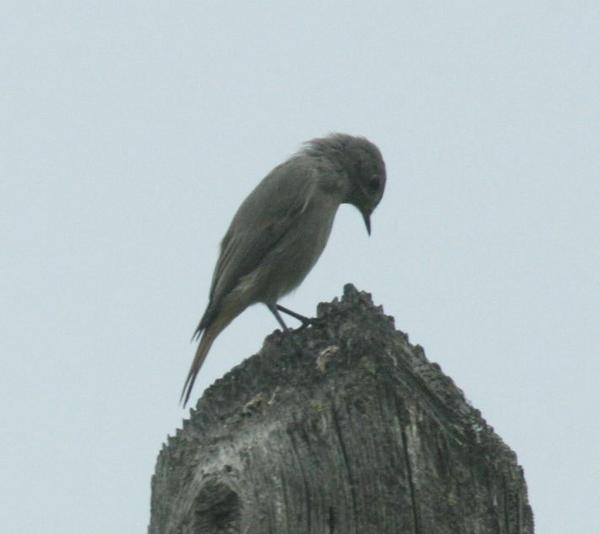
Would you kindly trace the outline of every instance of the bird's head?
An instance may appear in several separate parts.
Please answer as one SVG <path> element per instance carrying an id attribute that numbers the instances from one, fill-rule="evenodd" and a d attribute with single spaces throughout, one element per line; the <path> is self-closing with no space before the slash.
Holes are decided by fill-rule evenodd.
<path id="1" fill-rule="evenodd" d="M 352 137 L 348 142 L 346 153 L 346 163 L 344 167 L 347 172 L 350 183 L 350 188 L 346 201 L 356 207 L 362 215 L 369 235 L 371 230 L 370 217 L 372 213 L 381 200 L 385 189 L 386 177 L 385 163 L 379 150 L 373 143 L 364 138 Z"/>
<path id="2" fill-rule="evenodd" d="M 385 189 L 386 177 L 385 163 L 377 146 L 365 138 L 336 133 L 323 138 L 313 140 L 308 143 L 308 151 L 313 154 L 325 157 L 335 162 L 343 172 L 345 183 L 342 202 L 354 205 L 362 214 L 369 235 L 371 230 L 370 216 L 382 198 Z"/>

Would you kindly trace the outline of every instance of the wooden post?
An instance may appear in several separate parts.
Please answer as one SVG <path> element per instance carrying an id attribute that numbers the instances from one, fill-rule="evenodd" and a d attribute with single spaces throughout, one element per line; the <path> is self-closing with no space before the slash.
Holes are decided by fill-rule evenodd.
<path id="1" fill-rule="evenodd" d="M 515 456 L 437 365 L 428 362 L 421 347 L 410 345 L 406 335 L 394 329 L 393 320 L 372 304 L 370 296 L 347 284 L 342 300 L 319 305 L 320 324 L 284 337 L 279 331 L 267 338 L 261 351 L 240 364 L 206 391 L 191 416 L 161 450 L 153 478 L 149 534 L 196 534 L 229 533 L 252 534 L 534 534 L 533 515 L 529 506 L 525 481 Z"/>

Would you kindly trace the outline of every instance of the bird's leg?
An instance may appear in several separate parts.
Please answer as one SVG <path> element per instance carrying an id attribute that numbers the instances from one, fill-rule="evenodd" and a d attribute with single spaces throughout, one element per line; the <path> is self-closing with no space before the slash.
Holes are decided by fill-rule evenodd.
<path id="1" fill-rule="evenodd" d="M 300 321 L 303 325 L 298 329 L 301 330 L 311 325 L 318 324 L 320 320 L 317 318 L 309 318 L 282 306 L 277 303 L 276 309 Z"/>
<path id="2" fill-rule="evenodd" d="M 281 326 L 284 333 L 288 333 L 290 330 L 285 323 L 282 318 L 278 310 L 278 306 L 269 304 L 266 305 L 273 314 L 280 325 Z"/>
<path id="3" fill-rule="evenodd" d="M 285 338 L 289 340 L 298 356 L 303 356 L 303 350 L 301 346 L 293 335 L 292 330 L 287 327 L 280 314 L 277 305 L 270 305 L 266 305 L 273 314 L 282 328 Z"/>

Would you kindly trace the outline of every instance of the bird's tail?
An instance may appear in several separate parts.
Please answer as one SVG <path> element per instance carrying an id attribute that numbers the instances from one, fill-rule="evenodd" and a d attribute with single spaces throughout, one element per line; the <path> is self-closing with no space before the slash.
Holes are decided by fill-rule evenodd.
<path id="1" fill-rule="evenodd" d="M 214 324 L 205 329 L 203 333 L 190 369 L 183 387 L 180 399 L 181 404 L 185 407 L 189 399 L 195 380 L 214 341 L 219 333 L 221 332 L 222 328 L 214 328 Z"/>
<path id="2" fill-rule="evenodd" d="M 199 344 L 181 393 L 180 401 L 184 408 L 189 399 L 195 380 L 214 341 L 221 332 L 246 306 L 240 306 L 236 301 L 236 306 L 228 306 L 223 308 L 210 322 L 207 326 L 203 328 L 204 319 L 200 324 L 193 337 L 200 337 L 200 332 L 202 332 Z"/>

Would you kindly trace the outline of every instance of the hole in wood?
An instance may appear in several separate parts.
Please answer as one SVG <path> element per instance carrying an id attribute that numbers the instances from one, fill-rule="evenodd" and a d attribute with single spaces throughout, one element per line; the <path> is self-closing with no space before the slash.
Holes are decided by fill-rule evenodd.
<path id="1" fill-rule="evenodd" d="M 210 480 L 200 490 L 195 500 L 194 511 L 194 534 L 235 534 L 240 533 L 241 501 L 237 493 L 228 485 L 222 481 Z"/>

